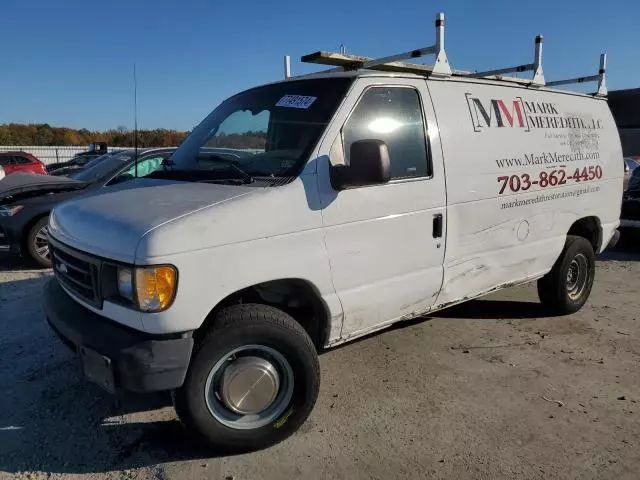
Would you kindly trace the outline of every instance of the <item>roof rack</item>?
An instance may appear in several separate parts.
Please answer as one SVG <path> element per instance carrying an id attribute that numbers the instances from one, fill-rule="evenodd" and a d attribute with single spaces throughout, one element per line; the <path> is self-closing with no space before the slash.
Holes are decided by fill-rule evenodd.
<path id="1" fill-rule="evenodd" d="M 454 75 L 472 78 L 481 78 L 522 83 L 532 86 L 556 86 L 593 81 L 598 81 L 598 88 L 596 95 L 607 95 L 605 83 L 606 55 L 602 54 L 600 58 L 600 68 L 597 75 L 576 78 L 551 82 L 545 81 L 542 65 L 542 46 L 543 40 L 541 35 L 536 36 L 535 43 L 534 59 L 533 63 L 480 72 L 473 72 L 451 69 L 445 49 L 444 28 L 444 13 L 439 13 L 436 17 L 435 25 L 436 29 L 436 40 L 434 45 L 380 58 L 375 58 L 353 55 L 347 55 L 344 51 L 338 52 L 318 51 L 301 57 L 300 62 L 334 66 L 333 68 L 312 74 L 365 69 L 394 72 L 409 73 L 428 76 L 447 77 Z M 434 65 L 425 65 L 401 62 L 404 60 L 413 59 L 428 55 L 435 55 Z M 519 72 L 534 71 L 531 81 L 518 78 L 504 76 L 504 73 Z M 291 76 L 289 60 L 285 56 L 285 79 Z"/>
<path id="2" fill-rule="evenodd" d="M 607 95 L 606 81 L 605 77 L 606 71 L 606 54 L 602 53 L 600 56 L 600 61 L 598 73 L 597 75 L 579 77 L 563 80 L 552 81 L 545 84 L 548 86 L 559 86 L 563 85 L 581 83 L 594 81 L 598 81 L 598 89 L 595 95 L 603 96 Z"/>
<path id="3" fill-rule="evenodd" d="M 449 65 L 444 46 L 444 13 L 439 13 L 436 17 L 435 25 L 436 29 L 436 41 L 434 45 L 427 47 L 416 49 L 406 52 L 376 59 L 366 57 L 347 55 L 343 53 L 327 52 L 320 51 L 301 57 L 301 62 L 337 66 L 338 68 L 327 70 L 321 73 L 366 69 L 370 69 L 410 73 L 427 74 L 438 76 L 449 76 L 453 74 Z M 399 63 L 403 60 L 421 57 L 426 55 L 435 55 L 436 59 L 432 67 L 421 65 Z"/>
<path id="4" fill-rule="evenodd" d="M 505 73 L 532 71 L 534 72 L 533 78 L 531 82 L 532 85 L 545 85 L 545 81 L 542 66 L 542 36 L 538 35 L 535 39 L 535 50 L 534 61 L 533 63 L 520 65 L 514 67 L 510 67 L 482 72 L 475 72 L 470 74 L 469 77 L 474 78 L 479 78 L 499 76 Z"/>

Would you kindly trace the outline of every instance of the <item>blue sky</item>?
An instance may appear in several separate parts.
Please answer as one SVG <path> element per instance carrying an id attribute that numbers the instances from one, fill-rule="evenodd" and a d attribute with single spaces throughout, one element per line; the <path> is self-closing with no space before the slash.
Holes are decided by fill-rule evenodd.
<path id="1" fill-rule="evenodd" d="M 270 1 L 156 0 L 113 0 L 103 1 L 71 0 L 0 0 L 0 122 L 39 123 L 97 130 L 133 125 L 132 64 L 137 63 L 138 82 L 139 128 L 191 129 L 224 98 L 244 88 L 282 78 L 282 56 L 289 53 L 293 58 L 293 74 L 306 73 L 318 67 L 299 64 L 299 56 L 317 50 L 337 50 L 343 42 L 348 52 L 371 56 L 383 56 L 434 43 L 433 19 L 439 10 L 446 13 L 446 48 L 452 68 L 476 70 L 529 62 L 533 56 L 533 39 L 538 32 L 544 35 L 543 64 L 547 80 L 596 73 L 599 52 L 608 52 L 608 87 L 612 89 L 640 87 L 640 0 L 599 1 L 595 0 L 473 1 L 438 1 L 324 0 L 320 2 L 277 0 Z"/>

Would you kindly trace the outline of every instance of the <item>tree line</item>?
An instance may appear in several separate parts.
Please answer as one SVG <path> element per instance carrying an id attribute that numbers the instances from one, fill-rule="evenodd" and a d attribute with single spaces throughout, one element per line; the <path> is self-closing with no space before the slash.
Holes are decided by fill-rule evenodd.
<path id="1" fill-rule="evenodd" d="M 53 127 L 47 124 L 11 124 L 0 124 L 0 145 L 59 146 L 85 146 L 95 142 L 106 142 L 108 146 L 119 147 L 128 147 L 134 145 L 133 132 L 124 127 L 120 127 L 101 132 L 84 129 L 75 129 L 63 127 Z M 138 130 L 138 143 L 140 147 L 153 147 L 174 146 L 180 144 L 189 133 L 170 129 L 156 129 L 152 130 Z"/>
<path id="2" fill-rule="evenodd" d="M 20 145 L 25 146 L 87 146 L 91 143 L 98 142 L 106 142 L 109 147 L 130 147 L 134 145 L 134 132 L 123 126 L 102 132 L 62 127 L 52 127 L 47 124 L 12 124 L 0 124 L 0 146 Z M 256 131 L 248 131 L 244 133 L 234 133 L 230 134 L 220 133 L 208 142 L 207 146 L 214 147 L 257 149 L 264 149 L 266 142 L 266 132 Z M 165 129 L 155 129 L 153 130 L 138 130 L 137 134 L 139 147 L 159 147 L 178 146 L 190 132 Z"/>

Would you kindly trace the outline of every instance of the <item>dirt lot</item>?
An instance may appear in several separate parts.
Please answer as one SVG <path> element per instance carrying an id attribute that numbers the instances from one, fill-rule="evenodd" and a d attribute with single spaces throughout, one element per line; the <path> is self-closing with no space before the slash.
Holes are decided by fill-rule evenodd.
<path id="1" fill-rule="evenodd" d="M 167 396 L 126 398 L 118 408 L 110 397 L 83 380 L 72 355 L 48 330 L 39 306 L 41 287 L 50 274 L 0 262 L 0 478 L 100 478 L 151 479 L 206 478 L 214 479 L 377 478 L 535 478 L 638 479 L 640 467 L 640 249 L 634 253 L 627 248 L 605 255 L 598 261 L 596 281 L 590 301 L 582 311 L 570 317 L 550 318 L 542 316 L 533 286 L 513 288 L 370 337 L 321 355 L 322 387 L 316 409 L 303 429 L 286 442 L 263 452 L 233 457 L 216 457 L 191 442 L 173 416 Z"/>

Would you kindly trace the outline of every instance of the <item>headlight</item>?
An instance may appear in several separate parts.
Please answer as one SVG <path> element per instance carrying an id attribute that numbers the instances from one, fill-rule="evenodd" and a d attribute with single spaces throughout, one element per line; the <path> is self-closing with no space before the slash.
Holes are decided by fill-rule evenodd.
<path id="1" fill-rule="evenodd" d="M 177 285 L 177 271 L 174 266 L 166 265 L 161 266 L 129 268 L 125 267 L 118 267 L 117 272 L 117 285 L 118 293 L 124 298 L 134 303 L 141 311 L 148 312 L 157 312 L 162 311 L 169 307 L 175 296 Z"/>
<path id="2" fill-rule="evenodd" d="M 24 208 L 22 205 L 15 205 L 11 206 L 0 206 L 0 217 L 12 217 Z"/>
<path id="3" fill-rule="evenodd" d="M 133 279 L 132 270 L 129 268 L 117 268 L 117 285 L 119 294 L 123 297 L 131 301 L 135 300 L 134 299 L 133 294 Z"/>
<path id="4" fill-rule="evenodd" d="M 166 265 L 162 266 L 135 268 L 135 282 L 137 301 L 140 310 L 147 312 L 158 312 L 164 310 L 170 306 L 174 299 L 177 288 L 177 271 L 174 266 Z"/>

